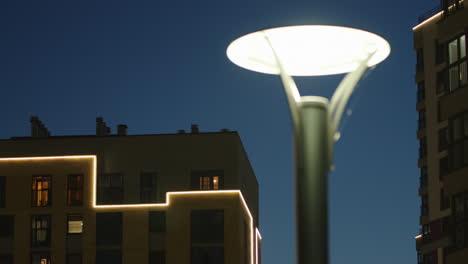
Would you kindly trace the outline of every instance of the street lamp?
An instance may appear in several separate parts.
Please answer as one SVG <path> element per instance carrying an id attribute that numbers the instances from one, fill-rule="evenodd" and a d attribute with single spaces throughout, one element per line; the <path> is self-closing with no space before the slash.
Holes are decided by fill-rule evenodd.
<path id="1" fill-rule="evenodd" d="M 352 28 L 334 26 L 304 25 L 267 29 L 245 35 L 233 41 L 227 49 L 227 56 L 236 65 L 257 72 L 280 75 L 288 101 L 294 127 L 295 157 L 295 165 L 297 256 L 299 264 L 328 264 L 328 221 L 327 176 L 332 164 L 333 145 L 339 139 L 338 126 L 345 106 L 357 83 L 368 67 L 372 67 L 384 60 L 390 53 L 390 44 L 379 36 L 369 32 Z M 316 76 L 337 74 L 348 73 L 341 82 L 329 102 L 327 98 L 316 96 L 301 96 L 291 76 Z"/>

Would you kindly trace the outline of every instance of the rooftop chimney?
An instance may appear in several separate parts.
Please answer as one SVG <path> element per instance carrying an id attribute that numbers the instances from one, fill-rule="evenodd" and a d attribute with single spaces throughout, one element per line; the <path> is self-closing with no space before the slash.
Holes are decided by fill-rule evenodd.
<path id="1" fill-rule="evenodd" d="M 191 133 L 194 134 L 199 133 L 199 129 L 197 124 L 192 124 L 191 127 Z"/>
<path id="2" fill-rule="evenodd" d="M 97 117 L 96 120 L 96 136 L 106 136 L 110 135 L 111 131 L 109 127 L 107 127 L 105 122 L 104 122 L 102 117 Z"/>
<path id="3" fill-rule="evenodd" d="M 117 134 L 120 136 L 126 136 L 127 134 L 127 130 L 128 126 L 124 124 L 119 124 L 117 127 Z"/>
<path id="4" fill-rule="evenodd" d="M 50 136 L 50 133 L 47 128 L 40 120 L 38 117 L 39 116 L 32 116 L 30 117 L 31 131 L 31 137 L 46 137 Z"/>

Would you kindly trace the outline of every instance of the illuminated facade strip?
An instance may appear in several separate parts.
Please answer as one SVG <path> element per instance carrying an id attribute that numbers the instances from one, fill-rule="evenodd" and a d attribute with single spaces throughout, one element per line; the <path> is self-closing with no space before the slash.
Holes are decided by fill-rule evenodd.
<path id="1" fill-rule="evenodd" d="M 444 11 L 441 11 L 431 17 L 425 20 L 419 24 L 414 27 L 413 26 L 413 31 L 414 31 L 425 24 L 442 15 Z M 453 4 L 448 7 L 448 9 L 452 8 L 457 4 Z M 465 2 L 461 0 L 459 4 L 463 4 Z"/>
<path id="2" fill-rule="evenodd" d="M 166 203 L 133 204 L 100 205 L 96 205 L 97 173 L 97 155 L 71 155 L 69 156 L 53 156 L 31 157 L 20 157 L 0 158 L 0 162 L 5 161 L 16 161 L 39 160 L 55 160 L 78 159 L 92 159 L 92 192 L 91 207 L 95 209 L 118 208 L 138 208 L 161 207 L 168 207 L 170 204 L 170 199 L 172 195 L 195 195 L 199 196 L 204 195 L 218 195 L 230 193 L 235 193 L 239 194 L 240 199 L 242 202 L 244 209 L 250 220 L 250 254 L 251 264 L 254 264 L 254 230 L 253 217 L 240 190 L 222 190 L 200 191 L 188 191 L 166 192 Z M 257 228 L 255 230 L 255 236 L 261 238 L 261 236 Z M 258 263 L 258 246 L 257 244 L 256 253 L 256 263 Z"/>
<path id="3" fill-rule="evenodd" d="M 255 228 L 256 240 L 256 249 L 255 247 L 256 254 L 255 252 L 256 262 L 254 263 L 259 264 L 258 258 L 259 254 L 258 255 L 259 247 L 259 241 L 262 240 L 261 234 L 260 233 L 258 229 L 259 228 Z"/>

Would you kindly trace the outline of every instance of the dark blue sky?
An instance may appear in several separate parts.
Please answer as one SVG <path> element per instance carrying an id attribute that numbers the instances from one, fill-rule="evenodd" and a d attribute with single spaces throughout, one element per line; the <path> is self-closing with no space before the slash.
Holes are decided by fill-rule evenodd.
<path id="1" fill-rule="evenodd" d="M 412 27 L 416 24 L 418 16 L 436 5 L 438 1 L 406 0 L 389 1 L 353 0 L 330 1 L 274 0 L 226 1 L 220 0 L 186 1 L 94 1 L 0 1 L 0 123 L 0 138 L 29 135 L 29 115 L 38 115 L 55 135 L 94 134 L 95 117 L 102 116 L 113 129 L 121 122 L 129 125 L 129 134 L 172 133 L 179 129 L 189 129 L 191 123 L 199 124 L 201 131 L 214 131 L 225 128 L 239 131 L 260 184 L 261 230 L 263 237 L 263 260 L 265 264 L 294 263 L 293 176 L 292 127 L 285 96 L 278 77 L 251 72 L 237 67 L 228 61 L 224 53 L 229 43 L 237 37 L 263 28 L 299 24 L 317 24 L 340 25 L 359 28 L 379 34 L 388 40 L 392 47 L 392 54 L 361 82 L 350 105 L 353 114 L 344 120 L 342 139 L 336 144 L 335 163 L 336 169 L 330 176 L 330 203 L 331 263 L 351 263 L 408 264 L 416 262 L 414 237 L 418 231 L 419 201 L 417 193 L 418 183 L 415 96 L 414 73 L 415 57 L 412 48 Z M 340 78 L 334 77 L 297 78 L 301 93 L 330 95 Z"/>

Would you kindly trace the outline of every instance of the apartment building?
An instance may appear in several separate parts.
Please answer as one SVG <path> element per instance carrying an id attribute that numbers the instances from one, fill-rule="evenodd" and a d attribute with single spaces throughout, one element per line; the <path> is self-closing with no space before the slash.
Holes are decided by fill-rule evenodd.
<path id="1" fill-rule="evenodd" d="M 419 24 L 413 28 L 414 38 L 414 46 L 417 58 L 415 79 L 417 86 L 417 99 L 416 108 L 419 114 L 417 137 L 420 143 L 418 166 L 420 170 L 420 182 L 419 193 L 421 200 L 420 225 L 422 230 L 416 237 L 416 244 L 419 264 L 461 264 L 467 263 L 468 257 L 468 96 L 467 55 L 466 39 L 468 32 L 468 10 L 464 0 L 442 0 L 440 5 L 434 8 L 419 18 Z"/>
<path id="2" fill-rule="evenodd" d="M 255 264 L 260 262 L 260 250 L 261 238 L 258 228 L 258 183 L 237 132 L 223 130 L 219 132 L 201 133 L 195 124 L 190 132 L 180 131 L 173 134 L 143 135 L 127 135 L 126 125 L 119 125 L 117 135 L 112 135 L 102 119 L 98 118 L 96 124 L 96 135 L 82 136 L 51 136 L 47 129 L 37 117 L 31 117 L 31 137 L 17 137 L 0 141 L 0 264 L 61 264 L 154 263 L 201 264 L 236 263 Z"/>

